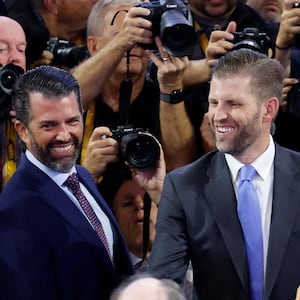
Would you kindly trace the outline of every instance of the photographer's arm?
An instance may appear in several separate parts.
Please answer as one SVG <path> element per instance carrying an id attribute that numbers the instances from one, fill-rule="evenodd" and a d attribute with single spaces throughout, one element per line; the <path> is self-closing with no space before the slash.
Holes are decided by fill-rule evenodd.
<path id="1" fill-rule="evenodd" d="M 294 43 L 296 34 L 300 34 L 300 27 L 298 24 L 298 20 L 300 16 L 300 8 L 293 8 L 293 4 L 298 1 L 292 0 L 286 0 L 284 4 L 284 11 L 282 12 L 280 24 L 279 29 L 276 40 L 275 58 L 281 63 L 284 68 L 286 77 L 290 77 L 291 67 L 291 62 L 290 58 L 291 52 L 291 48 Z"/>
<path id="2" fill-rule="evenodd" d="M 190 60 L 188 65 L 183 74 L 183 86 L 186 87 L 201 83 L 207 82 L 210 78 L 211 74 L 211 69 L 208 64 L 206 59 L 200 59 L 198 60 Z"/>
<path id="3" fill-rule="evenodd" d="M 143 15 L 146 16 L 151 12 L 145 8 L 132 7 L 126 15 L 120 30 L 110 42 L 101 48 L 99 48 L 99 43 L 97 43 L 98 36 L 89 36 L 87 39 L 87 46 L 92 56 L 73 70 L 73 75 L 78 81 L 82 92 L 84 108 L 87 109 L 89 103 L 95 99 L 101 92 L 106 81 L 125 54 L 129 50 L 138 43 L 151 43 L 152 39 L 151 22 L 139 16 Z"/>
<path id="4" fill-rule="evenodd" d="M 185 110 L 184 95 L 181 95 L 183 99 L 179 99 L 180 103 L 172 104 L 160 101 L 160 118 L 161 140 L 166 162 L 167 170 L 170 171 L 193 161 L 196 156 L 196 148 L 195 137 L 193 127 Z M 187 57 L 175 57 L 168 55 L 167 51 L 162 46 L 160 39 L 156 37 L 156 43 L 163 59 L 163 60 L 160 59 L 152 53 L 148 52 L 150 57 L 158 68 L 157 76 L 161 93 L 170 94 L 175 90 L 183 89 L 183 73 L 190 62 Z"/>

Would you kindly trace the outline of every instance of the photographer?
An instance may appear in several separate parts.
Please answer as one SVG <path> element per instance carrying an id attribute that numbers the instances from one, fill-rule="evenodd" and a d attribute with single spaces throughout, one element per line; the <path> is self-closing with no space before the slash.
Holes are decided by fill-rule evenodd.
<path id="1" fill-rule="evenodd" d="M 62 43 L 68 43 L 68 48 L 77 46 L 82 47 L 86 47 L 86 29 L 87 19 L 91 9 L 98 0 L 81 1 L 83 0 L 61 1 L 31 0 L 6 0 L 8 15 L 19 22 L 25 30 L 28 46 L 26 54 L 28 67 L 32 68 L 35 66 L 45 64 L 53 64 L 62 66 L 65 68 L 73 67 L 74 63 L 70 65 L 68 61 L 68 55 L 63 61 L 57 56 L 57 52 L 49 51 L 53 46 L 53 40 L 50 49 L 47 43 L 52 38 L 59 38 L 62 42 L 58 47 L 63 47 Z M 82 59 L 82 54 L 78 54 L 78 58 Z M 70 59 L 74 60 L 71 54 Z M 85 53 L 84 48 L 81 53 Z"/>
<path id="2" fill-rule="evenodd" d="M 0 152 L 0 168 L 1 172 L 0 181 L 0 193 L 4 185 L 10 178 L 16 169 L 17 164 L 20 158 L 21 152 L 18 142 L 12 119 L 13 115 L 8 115 L 11 108 L 10 97 L 1 90 L 0 97 L 0 146 L 1 144 Z M 15 65 L 17 67 L 21 68 L 21 70 L 25 70 L 26 66 L 26 60 L 25 56 L 26 42 L 25 35 L 23 30 L 19 23 L 12 19 L 4 16 L 0 16 L 0 64 L 4 67 L 9 64 Z"/>
<path id="3" fill-rule="evenodd" d="M 86 114 L 85 137 L 82 153 L 82 162 L 88 169 L 97 167 L 95 163 L 88 167 L 88 162 L 101 161 L 101 169 L 105 160 L 106 164 L 115 160 L 115 156 L 104 155 L 99 145 L 99 140 L 103 132 L 101 128 L 103 126 L 113 129 L 120 125 L 128 124 L 141 128 L 147 129 L 157 137 L 163 136 L 161 140 L 166 157 L 168 169 L 170 168 L 167 144 L 170 148 L 172 143 L 165 143 L 162 121 L 169 127 L 168 119 L 177 117 L 178 123 L 172 122 L 173 133 L 165 139 L 172 140 L 174 149 L 179 145 L 184 147 L 176 153 L 178 161 L 174 161 L 179 165 L 191 160 L 190 156 L 195 155 L 192 148 L 194 144 L 190 143 L 192 149 L 189 153 L 186 149 L 187 142 L 193 139 L 193 131 L 187 120 L 187 127 L 182 126 L 180 118 L 188 119 L 185 113 L 183 100 L 179 104 L 160 103 L 160 92 L 169 94 L 174 90 L 182 90 L 182 75 L 188 63 L 187 57 L 173 57 L 168 54 L 158 39 L 156 39 L 161 55 L 165 60 L 158 58 L 149 51 L 145 50 L 140 44 L 151 44 L 153 41 L 150 21 L 145 18 L 150 13 L 149 9 L 141 7 L 134 7 L 141 2 L 133 0 L 129 2 L 116 0 L 99 2 L 93 7 L 88 23 L 88 47 L 91 53 L 91 57 L 75 69 L 74 74 L 81 86 L 85 103 Z M 146 75 L 149 56 L 158 64 L 160 89 Z M 126 106 L 128 110 L 124 115 L 120 111 L 120 104 L 127 100 Z M 172 139 L 174 133 L 181 129 L 180 140 Z M 119 87 L 132 83 L 132 91 Z M 115 143 L 110 139 L 106 139 L 101 143 Z M 90 137 L 90 144 L 87 149 L 87 144 Z M 177 109 L 181 115 L 176 114 Z"/>
<path id="4" fill-rule="evenodd" d="M 300 53 L 300 28 L 298 20 L 300 16 L 300 9 L 296 0 L 286 0 L 284 3 L 284 9 L 281 16 L 281 20 L 276 41 L 276 57 L 282 64 L 285 70 L 285 84 L 284 95 L 278 115 L 275 121 L 276 126 L 275 139 L 278 143 L 288 148 L 298 151 L 300 151 L 300 94 L 299 90 L 300 66 L 300 61 L 299 57 Z"/>
<path id="5" fill-rule="evenodd" d="M 192 54 L 188 57 L 194 66 L 191 71 L 188 67 L 184 82 L 186 87 L 185 96 L 185 106 L 196 135 L 197 147 L 197 155 L 202 156 L 207 150 L 204 145 L 212 143 L 206 115 L 207 109 L 207 99 L 209 88 L 209 83 L 211 74 L 207 64 L 206 49 L 212 32 L 216 30 L 225 30 L 232 21 L 236 22 L 236 27 L 234 31 L 243 32 L 245 28 L 250 27 L 257 28 L 260 33 L 266 33 L 270 38 L 271 35 L 265 22 L 259 14 L 245 4 L 244 1 L 232 0 L 222 0 L 218 1 L 206 0 L 188 0 L 189 16 L 193 23 L 198 36 L 197 42 Z M 214 148 L 212 144 L 209 150 Z"/>

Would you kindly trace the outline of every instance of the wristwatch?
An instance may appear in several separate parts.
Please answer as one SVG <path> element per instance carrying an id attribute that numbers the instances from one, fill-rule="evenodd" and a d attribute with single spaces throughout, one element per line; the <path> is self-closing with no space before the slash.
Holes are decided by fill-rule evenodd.
<path id="1" fill-rule="evenodd" d="M 183 89 L 178 89 L 180 90 L 173 90 L 170 94 L 164 93 L 160 93 L 160 100 L 161 100 L 167 103 L 172 104 L 176 104 L 181 102 L 184 101 L 184 93 Z"/>

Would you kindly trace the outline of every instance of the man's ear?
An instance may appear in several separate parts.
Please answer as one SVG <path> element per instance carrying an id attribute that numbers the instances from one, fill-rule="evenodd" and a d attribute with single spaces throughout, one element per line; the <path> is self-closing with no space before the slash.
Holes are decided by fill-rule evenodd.
<path id="1" fill-rule="evenodd" d="M 267 122 L 270 122 L 275 119 L 276 116 L 279 109 L 279 100 L 275 97 L 271 97 L 273 98 L 270 98 L 265 102 L 264 107 L 263 120 Z"/>
<path id="2" fill-rule="evenodd" d="M 47 10 L 51 13 L 55 15 L 59 14 L 58 13 L 57 2 L 56 0 L 43 0 L 44 5 L 46 9 Z"/>
<path id="3" fill-rule="evenodd" d="M 18 120 L 16 120 L 14 124 L 15 129 L 18 135 L 23 142 L 27 145 L 29 141 L 29 136 L 27 127 L 20 121 Z"/>
<path id="4" fill-rule="evenodd" d="M 87 39 L 87 47 L 92 57 L 96 52 L 98 52 L 97 45 L 97 41 L 95 37 L 93 36 L 88 36 Z"/>

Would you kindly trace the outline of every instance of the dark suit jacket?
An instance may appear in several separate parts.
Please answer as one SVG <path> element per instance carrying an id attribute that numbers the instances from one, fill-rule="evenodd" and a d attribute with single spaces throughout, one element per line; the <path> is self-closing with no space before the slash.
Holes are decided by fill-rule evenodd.
<path id="1" fill-rule="evenodd" d="M 170 173 L 166 178 L 158 213 L 156 237 L 149 261 L 149 271 L 160 277 L 166 277 L 171 278 L 181 283 L 184 277 L 187 264 L 191 258 L 194 272 L 194 284 L 200 300 L 249 300 L 248 268 L 242 230 L 237 216 L 236 199 L 230 173 L 223 154 L 219 152 L 212 152 L 189 165 Z M 294 300 L 297 287 L 300 283 L 300 154 L 276 146 L 276 152 L 274 166 L 274 185 L 273 202 L 264 293 L 264 300 Z"/>
<path id="2" fill-rule="evenodd" d="M 114 235 L 114 245 L 115 267 L 111 262 L 103 245 L 97 235 L 84 216 L 65 193 L 44 173 L 24 158 L 18 169 L 5 188 L 0 196 L 0 300 L 54 300 L 59 299 L 74 300 L 78 299 L 87 300 L 107 300 L 111 292 L 118 284 L 123 277 L 132 274 L 133 270 L 126 246 L 114 217 L 103 199 L 98 192 L 89 173 L 82 167 L 76 166 L 80 180 L 88 189 L 97 201 L 110 220 Z"/>

